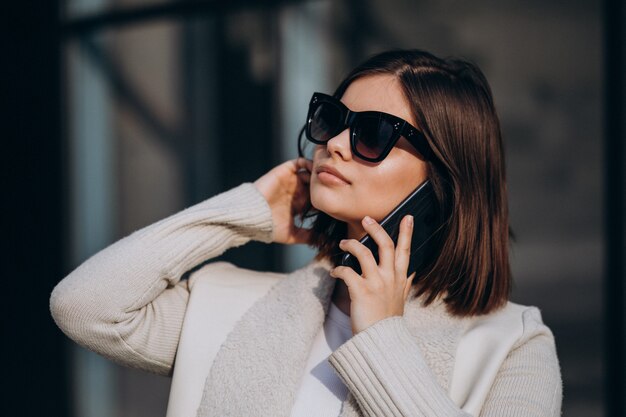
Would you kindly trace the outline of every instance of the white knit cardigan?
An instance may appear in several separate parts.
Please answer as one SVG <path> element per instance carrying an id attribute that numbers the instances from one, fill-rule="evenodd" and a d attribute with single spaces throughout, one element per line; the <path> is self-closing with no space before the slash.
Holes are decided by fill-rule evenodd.
<path id="1" fill-rule="evenodd" d="M 231 248 L 253 240 L 271 243 L 273 231 L 271 212 L 265 199 L 252 183 L 244 183 L 137 231 L 95 254 L 75 269 L 54 288 L 50 300 L 52 316 L 60 328 L 77 343 L 123 365 L 173 377 L 168 407 L 168 417 L 203 416 L 289 416 L 314 337 L 322 326 L 336 280 L 328 276 L 329 262 L 316 260 L 289 274 L 247 270 L 225 262 L 205 262 Z M 465 318 L 450 316 L 440 300 L 427 306 L 410 294 L 403 315 L 383 319 L 353 336 L 329 356 L 329 363 L 350 390 L 340 412 L 340 417 L 372 416 L 488 416 L 560 416 L 563 385 L 552 332 L 543 323 L 538 308 L 508 303 L 504 308 L 487 315 Z M 200 265 L 184 280 L 182 275 Z"/>

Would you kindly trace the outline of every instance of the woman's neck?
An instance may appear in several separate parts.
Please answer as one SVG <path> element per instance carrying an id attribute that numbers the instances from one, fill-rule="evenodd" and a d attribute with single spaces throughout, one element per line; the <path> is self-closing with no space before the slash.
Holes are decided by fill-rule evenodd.
<path id="1" fill-rule="evenodd" d="M 364 229 L 361 224 L 357 224 L 349 223 L 348 222 L 347 227 L 346 239 L 353 239 L 360 240 L 366 233 Z"/>

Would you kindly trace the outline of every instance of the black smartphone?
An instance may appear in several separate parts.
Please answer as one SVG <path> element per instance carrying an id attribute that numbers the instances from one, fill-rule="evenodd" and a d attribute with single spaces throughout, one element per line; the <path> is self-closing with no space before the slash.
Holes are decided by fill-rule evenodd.
<path id="1" fill-rule="evenodd" d="M 414 216 L 414 224 L 411 245 L 411 253 L 407 276 L 408 277 L 414 272 L 422 269 L 433 255 L 432 251 L 433 237 L 438 227 L 436 219 L 434 193 L 430 181 L 426 180 L 422 183 L 381 221 L 380 225 L 385 229 L 396 245 L 398 240 L 400 223 L 405 215 L 410 214 Z M 347 251 L 341 258 L 341 265 L 353 268 L 358 274 L 362 272 L 357 258 Z M 370 249 L 378 263 L 379 259 L 378 252 L 378 245 L 368 233 L 359 241 Z"/>

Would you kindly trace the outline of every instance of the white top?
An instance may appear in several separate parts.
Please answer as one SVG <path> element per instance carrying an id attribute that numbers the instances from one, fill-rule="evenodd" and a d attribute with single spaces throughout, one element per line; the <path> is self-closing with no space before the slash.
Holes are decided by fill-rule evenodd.
<path id="1" fill-rule="evenodd" d="M 342 404 L 348 394 L 348 389 L 331 367 L 327 359 L 330 354 L 353 336 L 351 326 L 350 317 L 341 311 L 335 304 L 331 302 L 323 325 L 316 337 L 312 347 L 301 384 L 292 410 L 291 417 L 322 417 L 339 416 Z"/>

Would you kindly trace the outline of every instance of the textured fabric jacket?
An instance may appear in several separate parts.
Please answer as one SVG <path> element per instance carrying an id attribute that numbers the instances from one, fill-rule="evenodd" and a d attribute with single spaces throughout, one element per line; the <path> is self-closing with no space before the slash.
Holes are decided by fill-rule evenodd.
<path id="1" fill-rule="evenodd" d="M 328 261 L 315 261 L 289 274 L 247 270 L 225 262 L 206 262 L 227 250 L 253 240 L 272 243 L 272 219 L 269 205 L 252 183 L 247 182 L 137 231 L 97 253 L 74 270 L 55 287 L 50 300 L 52 315 L 61 329 L 77 343 L 123 365 L 173 377 L 167 416 L 289 416 L 315 334 L 321 329 L 336 280 L 328 275 Z M 383 319 L 353 336 L 329 356 L 329 363 L 350 390 L 339 416 L 560 416 L 562 396 L 561 376 L 552 332 L 543 324 L 538 308 L 511 304 L 489 315 L 461 319 L 448 314 L 441 300 L 426 306 L 411 294 L 405 305 L 404 315 Z"/>

